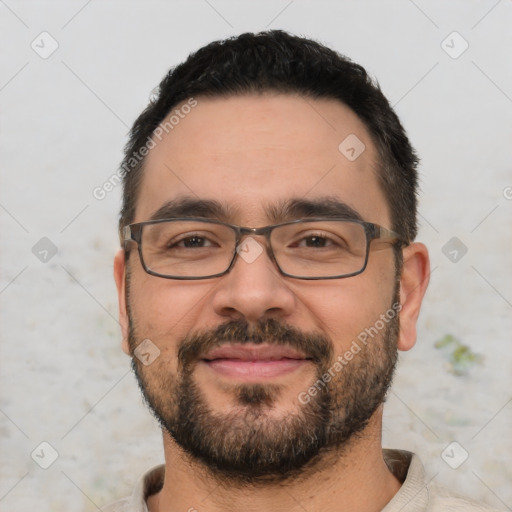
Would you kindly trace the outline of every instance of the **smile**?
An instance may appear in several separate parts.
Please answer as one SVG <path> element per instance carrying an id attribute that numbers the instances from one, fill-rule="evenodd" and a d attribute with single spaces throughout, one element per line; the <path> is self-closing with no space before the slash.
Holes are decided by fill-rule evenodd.
<path id="1" fill-rule="evenodd" d="M 209 352 L 202 360 L 211 370 L 226 377 L 255 382 L 285 375 L 297 370 L 311 363 L 311 359 L 300 352 L 290 347 L 271 345 L 227 345 L 216 348 Z"/>

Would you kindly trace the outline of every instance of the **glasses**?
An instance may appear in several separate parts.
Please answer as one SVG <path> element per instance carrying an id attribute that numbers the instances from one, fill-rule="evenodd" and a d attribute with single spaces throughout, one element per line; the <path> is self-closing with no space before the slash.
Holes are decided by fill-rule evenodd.
<path id="1" fill-rule="evenodd" d="M 367 266 L 371 241 L 407 245 L 400 235 L 378 225 L 362 221 L 333 218 L 302 219 L 259 228 L 248 228 L 203 218 L 176 218 L 137 223 L 125 226 L 123 232 L 125 251 L 129 250 L 130 243 L 137 243 L 140 260 L 145 271 L 149 274 L 167 279 L 190 280 L 208 279 L 222 276 L 230 272 L 239 254 L 248 263 L 254 261 L 264 250 L 255 239 L 243 238 L 249 235 L 265 236 L 266 242 L 266 252 L 283 276 L 307 280 L 336 279 L 354 276 L 363 272 Z"/>

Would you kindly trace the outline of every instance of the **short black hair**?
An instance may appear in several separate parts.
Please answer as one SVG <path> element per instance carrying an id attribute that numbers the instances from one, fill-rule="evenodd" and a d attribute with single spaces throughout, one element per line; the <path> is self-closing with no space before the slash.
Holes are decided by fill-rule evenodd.
<path id="1" fill-rule="evenodd" d="M 390 209 L 392 229 L 408 241 L 413 241 L 417 233 L 417 171 L 418 159 L 397 116 L 375 80 L 363 68 L 346 57 L 311 39 L 295 36 L 280 30 L 274 30 L 258 33 L 246 33 L 224 40 L 213 42 L 193 53 L 182 63 L 171 69 L 160 83 L 157 96 L 139 116 L 132 127 L 122 163 L 123 201 L 119 222 L 119 229 L 133 221 L 145 159 L 140 156 L 140 150 L 147 145 L 156 130 L 173 108 L 191 98 L 206 97 L 227 97 L 246 94 L 271 92 L 297 94 L 314 99 L 335 99 L 348 106 L 366 126 L 378 151 L 379 180 Z"/>

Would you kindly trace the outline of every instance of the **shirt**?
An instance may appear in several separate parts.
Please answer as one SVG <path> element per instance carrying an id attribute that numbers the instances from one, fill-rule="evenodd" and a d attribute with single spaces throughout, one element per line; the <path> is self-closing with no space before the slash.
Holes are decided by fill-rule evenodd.
<path id="1" fill-rule="evenodd" d="M 424 468 L 418 456 L 410 452 L 399 450 L 392 450 L 384 449 L 383 453 L 386 463 L 392 472 L 402 484 L 401 488 L 381 512 L 464 512 L 497 512 L 499 510 L 453 494 L 444 487 L 431 481 L 427 480 Z M 148 512 L 146 501 L 147 497 L 160 491 L 164 483 L 165 465 L 160 465 L 146 472 L 138 481 L 131 496 L 110 505 L 103 509 L 103 512 Z"/>

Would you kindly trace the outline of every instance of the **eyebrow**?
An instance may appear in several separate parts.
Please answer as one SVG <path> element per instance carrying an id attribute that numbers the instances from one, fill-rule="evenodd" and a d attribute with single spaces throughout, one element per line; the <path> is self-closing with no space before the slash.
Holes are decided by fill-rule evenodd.
<path id="1" fill-rule="evenodd" d="M 342 218 L 348 220 L 357 220 L 362 221 L 363 219 L 360 213 L 346 203 L 337 198 L 328 196 L 307 200 L 303 198 L 294 198 L 281 202 L 276 205 L 270 205 L 265 208 L 267 215 L 272 223 L 276 223 L 303 218 L 312 218 L 316 217 L 329 218 Z"/>
<path id="2" fill-rule="evenodd" d="M 348 220 L 363 220 L 362 216 L 353 208 L 346 203 L 334 197 L 323 197 L 313 199 L 293 198 L 281 201 L 276 204 L 264 205 L 264 211 L 272 224 L 298 219 L 319 217 L 326 218 L 342 218 Z M 201 199 L 187 196 L 167 201 L 151 215 L 149 221 L 187 217 L 194 217 L 217 220 L 232 223 L 240 212 L 239 208 L 224 204 L 219 201 L 210 199 Z"/>
<path id="3" fill-rule="evenodd" d="M 239 210 L 231 206 L 225 205 L 216 200 L 202 199 L 186 196 L 168 201 L 152 214 L 149 221 L 188 217 L 194 217 L 211 219 L 215 219 L 227 222 L 236 216 Z"/>

